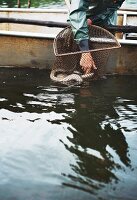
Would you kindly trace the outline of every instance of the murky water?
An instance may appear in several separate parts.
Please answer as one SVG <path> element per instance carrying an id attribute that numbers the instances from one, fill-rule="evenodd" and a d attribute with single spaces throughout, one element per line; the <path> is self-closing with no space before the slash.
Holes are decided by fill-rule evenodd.
<path id="1" fill-rule="evenodd" d="M 136 76 L 118 77 L 110 77 L 106 80 L 100 80 L 91 82 L 87 84 L 64 93 L 60 92 L 60 88 L 55 87 L 49 78 L 49 74 L 45 70 L 29 69 L 0 69 L 0 167 L 0 199 L 5 200 L 31 200 L 40 200 L 44 199 L 49 200 L 90 200 L 102 200 L 116 200 L 120 199 L 129 200 L 135 200 L 137 195 L 137 161 L 136 157 L 137 153 L 137 91 Z"/>
<path id="2" fill-rule="evenodd" d="M 65 4 L 65 1 L 63 0 L 38 0 L 40 1 L 36 0 L 32 0 L 34 1 L 31 1 L 31 8 L 67 8 Z M 18 7 L 17 0 L 0 0 L 0 7 L 5 8 L 9 8 L 7 7 L 11 8 L 16 7 L 14 8 Z M 127 8 L 135 9 L 135 6 L 137 9 L 137 1 L 135 0 L 125 0 L 124 5 Z M 28 6 L 28 0 L 20 0 L 21 7 L 23 8 L 27 8 Z"/>
<path id="3" fill-rule="evenodd" d="M 63 0 L 38 0 L 40 1 L 36 0 L 32 0 L 31 3 L 31 8 L 66 8 L 65 1 Z M 0 7 L 5 8 L 14 8 L 12 7 L 17 8 L 18 6 L 18 1 L 16 0 L 0 0 Z M 27 8 L 28 6 L 28 0 L 20 0 L 20 4 L 21 8 Z"/>

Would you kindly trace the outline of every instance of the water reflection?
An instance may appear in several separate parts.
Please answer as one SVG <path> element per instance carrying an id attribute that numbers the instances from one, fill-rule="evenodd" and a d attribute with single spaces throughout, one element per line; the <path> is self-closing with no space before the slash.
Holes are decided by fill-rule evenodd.
<path id="1" fill-rule="evenodd" d="M 50 7 L 54 8 L 54 7 L 58 8 L 59 6 L 59 8 L 64 7 L 64 3 L 65 4 L 63 0 L 44 0 L 36 1 L 38 0 L 34 0 L 32 1 L 31 2 L 31 8 L 45 8 Z M 17 8 L 18 6 L 17 0 L 0 0 L 0 6 L 3 8 Z M 28 8 L 28 0 L 20 0 L 21 8 Z"/>
<path id="2" fill-rule="evenodd" d="M 32 1 L 31 2 L 31 8 L 66 8 L 65 3 L 63 0 L 42 0 L 36 1 L 38 0 L 34 0 Z M 13 8 L 17 7 L 17 0 L 0 0 L 0 6 L 3 8 Z M 135 8 L 137 4 L 136 0 L 125 0 L 124 4 L 122 5 L 126 8 L 135 9 Z M 21 0 L 20 3 L 21 3 L 21 7 L 23 8 L 27 8 L 28 6 L 28 1 L 26 0 Z"/>
<path id="3" fill-rule="evenodd" d="M 47 199 L 55 199 L 55 192 L 59 193 L 56 199 L 68 198 L 67 199 L 99 199 L 97 198 L 114 199 L 122 198 L 127 199 L 136 199 L 136 183 L 137 163 L 136 159 L 137 125 L 136 79 L 133 77 L 110 78 L 102 81 L 95 81 L 81 87 L 64 93 L 58 92 L 58 87 L 53 86 L 49 79 L 49 75 L 45 71 L 31 70 L 9 70 L 2 69 L 0 75 L 0 103 L 1 107 L 0 112 L 1 119 L 0 124 L 1 145 L 0 150 L 0 162 L 1 170 L 0 177 L 2 181 L 2 185 L 0 191 L 4 191 L 3 188 L 12 189 L 12 195 L 17 196 L 17 190 L 30 189 L 29 199 L 36 193 L 40 199 L 41 193 L 45 199 L 46 194 L 48 194 Z M 19 189 L 15 183 L 13 189 L 11 185 L 14 179 L 20 185 Z M 9 198 L 2 192 L 0 197 L 7 199 Z M 21 196 L 17 199 L 26 198 L 24 191 Z M 127 90 L 131 92 L 128 95 Z M 26 183 L 29 182 L 30 186 Z"/>
<path id="4" fill-rule="evenodd" d="M 66 149 L 70 151 L 73 154 L 77 155 L 77 165 L 72 165 L 73 170 L 76 172 L 77 176 L 67 175 L 76 183 L 77 181 L 83 184 L 87 187 L 88 185 L 88 192 L 95 192 L 95 189 L 101 188 L 106 184 L 113 182 L 114 180 L 116 184 L 119 180 L 119 178 L 115 172 L 118 170 L 125 170 L 124 165 L 131 168 L 131 163 L 129 154 L 128 145 L 125 137 L 122 131 L 119 123 L 117 123 L 117 129 L 114 129 L 109 122 L 105 123 L 103 129 L 101 124 L 109 113 L 109 118 L 115 120 L 119 119 L 119 115 L 116 112 L 113 106 L 112 107 L 115 98 L 109 101 L 109 107 L 107 106 L 108 102 L 105 102 L 105 98 L 95 99 L 90 90 L 89 91 L 89 97 L 88 94 L 88 90 L 83 87 L 80 92 L 79 100 L 75 100 L 75 105 L 76 111 L 74 116 L 67 119 L 67 123 L 70 123 L 74 129 L 68 129 L 73 133 L 73 137 L 68 138 L 72 145 L 69 146 L 63 142 Z M 98 115 L 99 108 L 96 102 L 101 100 L 102 102 L 101 113 Z M 118 156 L 114 158 L 114 152 Z"/>

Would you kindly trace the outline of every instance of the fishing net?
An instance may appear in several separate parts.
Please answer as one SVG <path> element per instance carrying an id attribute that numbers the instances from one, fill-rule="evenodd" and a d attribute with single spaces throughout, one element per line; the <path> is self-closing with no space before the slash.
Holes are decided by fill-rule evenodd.
<path id="1" fill-rule="evenodd" d="M 89 73 L 91 74 L 85 74 L 87 75 L 82 74 L 80 63 L 81 55 L 86 55 L 87 51 L 80 51 L 78 44 L 75 42 L 71 27 L 68 27 L 64 29 L 56 36 L 53 46 L 54 48 L 54 52 L 56 56 L 56 59 L 53 67 L 50 76 L 53 81 L 66 83 L 73 79 L 77 81 L 77 80 L 82 82 L 84 78 L 90 78 L 95 73 L 93 72 Z M 120 45 L 116 39 L 113 34 L 102 28 L 94 25 L 90 26 L 89 27 L 89 49 L 88 53 L 90 52 L 97 68 L 97 73 L 101 76 L 105 74 L 105 68 L 108 57 L 111 50 L 115 48 L 119 48 L 121 46 Z"/>

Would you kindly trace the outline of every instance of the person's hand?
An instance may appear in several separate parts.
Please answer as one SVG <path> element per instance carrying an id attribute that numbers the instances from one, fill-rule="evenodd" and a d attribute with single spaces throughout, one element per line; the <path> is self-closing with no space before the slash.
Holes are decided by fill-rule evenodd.
<path id="1" fill-rule="evenodd" d="M 96 67 L 92 56 L 91 53 L 87 52 L 89 53 L 82 53 L 81 59 L 80 60 L 80 64 L 82 69 L 84 73 L 84 74 L 88 74 L 92 72 L 92 70 L 98 69 Z"/>

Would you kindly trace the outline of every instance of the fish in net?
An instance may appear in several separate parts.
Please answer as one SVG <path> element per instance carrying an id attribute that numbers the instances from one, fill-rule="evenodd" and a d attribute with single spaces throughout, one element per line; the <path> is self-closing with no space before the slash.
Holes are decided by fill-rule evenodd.
<path id="1" fill-rule="evenodd" d="M 53 46 L 56 59 L 51 71 L 50 78 L 55 82 L 56 82 L 64 84 L 75 83 L 82 83 L 84 80 L 92 78 L 94 74 L 94 72 L 92 72 L 88 74 L 84 74 L 81 69 L 80 62 L 81 57 L 82 55 L 90 52 L 92 56 L 96 66 L 98 70 L 97 71 L 98 75 L 100 76 L 104 75 L 106 70 L 105 69 L 108 57 L 111 50 L 120 47 L 120 45 L 114 35 L 105 29 L 104 28 L 93 25 L 89 27 L 89 50 L 87 51 L 81 51 L 79 48 L 78 44 L 75 42 L 71 27 L 69 26 L 64 29 L 58 34 L 54 40 Z"/>

